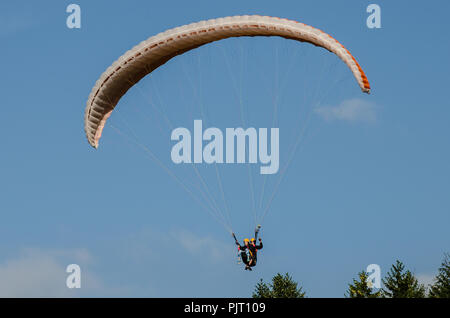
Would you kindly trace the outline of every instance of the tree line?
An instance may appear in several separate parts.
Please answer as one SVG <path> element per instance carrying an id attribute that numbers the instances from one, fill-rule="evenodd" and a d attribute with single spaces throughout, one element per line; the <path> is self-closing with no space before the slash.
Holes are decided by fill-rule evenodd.
<path id="1" fill-rule="evenodd" d="M 383 286 L 379 289 L 373 288 L 372 284 L 368 279 L 368 275 L 364 270 L 358 273 L 349 285 L 344 295 L 349 298 L 450 298 L 450 254 L 446 253 L 432 284 L 426 286 L 418 281 L 417 277 L 409 270 L 405 266 L 402 262 L 398 260 L 391 267 L 389 271 L 382 280 Z M 261 279 L 256 285 L 252 297 L 255 298 L 302 298 L 306 297 L 306 293 L 300 285 L 287 273 L 284 276 L 279 273 L 272 278 L 271 283 L 266 283 Z"/>

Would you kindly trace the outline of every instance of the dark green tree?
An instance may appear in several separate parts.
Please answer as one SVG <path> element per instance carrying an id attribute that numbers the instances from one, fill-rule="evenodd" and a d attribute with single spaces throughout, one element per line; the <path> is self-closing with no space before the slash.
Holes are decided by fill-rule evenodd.
<path id="1" fill-rule="evenodd" d="M 359 282 L 357 279 L 353 279 L 353 284 L 349 284 L 349 287 L 347 292 L 346 297 L 353 298 L 378 298 L 382 297 L 381 290 L 376 291 L 370 286 L 370 282 L 367 281 L 368 277 L 367 273 L 364 271 L 362 271 L 358 274 L 359 278 Z"/>
<path id="2" fill-rule="evenodd" d="M 306 293 L 302 291 L 302 287 L 298 287 L 298 283 L 293 281 L 292 277 L 287 273 L 284 276 L 279 273 L 272 278 L 272 283 L 268 284 L 264 283 L 262 279 L 257 284 L 253 293 L 252 297 L 255 298 L 304 298 Z"/>
<path id="3" fill-rule="evenodd" d="M 260 280 L 255 287 L 255 289 L 252 296 L 254 298 L 272 298 L 271 290 L 267 284 L 263 282 L 263 279 L 260 279 Z"/>
<path id="4" fill-rule="evenodd" d="M 405 270 L 405 266 L 401 261 L 397 260 L 395 265 L 392 266 L 386 277 L 382 281 L 384 285 L 382 291 L 383 297 L 394 298 L 425 298 L 425 286 L 419 283 L 417 279 L 409 270 Z"/>
<path id="5" fill-rule="evenodd" d="M 444 254 L 444 259 L 438 271 L 438 275 L 435 278 L 435 283 L 431 287 L 429 293 L 429 297 L 434 298 L 450 298 L 450 254 Z"/>

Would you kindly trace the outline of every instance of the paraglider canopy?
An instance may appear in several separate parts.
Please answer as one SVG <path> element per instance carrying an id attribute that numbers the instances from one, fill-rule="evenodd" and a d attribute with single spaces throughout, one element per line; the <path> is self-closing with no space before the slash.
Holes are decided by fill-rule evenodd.
<path id="1" fill-rule="evenodd" d="M 349 67 L 362 91 L 366 93 L 370 93 L 370 85 L 363 71 L 357 61 L 345 47 L 327 33 L 305 24 L 290 20 L 273 17 L 253 15 L 246 15 L 207 20 L 171 29 L 147 39 L 127 52 L 109 67 L 98 79 L 89 96 L 85 112 L 84 127 L 88 141 L 94 148 L 98 147 L 104 126 L 121 97 L 135 84 L 148 74 L 174 57 L 208 43 L 232 37 L 251 36 L 277 36 L 302 42 L 307 42 L 326 49 L 335 54 Z"/>

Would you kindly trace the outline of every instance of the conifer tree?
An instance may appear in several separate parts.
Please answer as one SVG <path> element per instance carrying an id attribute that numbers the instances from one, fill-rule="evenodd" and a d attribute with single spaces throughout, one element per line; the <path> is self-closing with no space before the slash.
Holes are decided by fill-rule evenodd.
<path id="1" fill-rule="evenodd" d="M 255 298 L 304 298 L 306 293 L 302 291 L 302 287 L 298 287 L 298 283 L 293 281 L 292 277 L 287 273 L 284 276 L 279 273 L 272 278 L 272 283 L 268 284 L 264 283 L 262 279 L 260 281 L 255 287 L 252 297 Z"/>
<path id="2" fill-rule="evenodd" d="M 393 265 L 387 275 L 387 277 L 382 280 L 384 286 L 382 290 L 383 297 L 394 298 L 421 298 L 425 297 L 425 289 L 424 285 L 420 284 L 417 279 L 409 270 L 405 270 L 405 266 L 401 261 L 397 260 L 395 265 Z"/>
<path id="3" fill-rule="evenodd" d="M 381 290 L 375 291 L 370 282 L 367 281 L 368 277 L 367 273 L 364 271 L 360 271 L 362 272 L 358 273 L 359 281 L 353 278 L 353 284 L 349 284 L 349 287 L 347 292 L 346 297 L 353 298 L 381 298 Z"/>
<path id="4" fill-rule="evenodd" d="M 429 293 L 429 297 L 434 298 L 450 298 L 450 254 L 444 254 L 444 259 L 438 271 L 438 275 L 435 278 L 435 283 L 431 287 Z"/>

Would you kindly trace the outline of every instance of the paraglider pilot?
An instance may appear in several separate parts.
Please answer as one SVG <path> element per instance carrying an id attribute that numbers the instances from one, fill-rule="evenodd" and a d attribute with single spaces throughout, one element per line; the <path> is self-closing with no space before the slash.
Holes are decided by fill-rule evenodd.
<path id="1" fill-rule="evenodd" d="M 235 239 L 235 243 L 238 247 L 238 251 L 241 255 L 242 261 L 245 265 L 245 270 L 252 270 L 252 267 L 256 266 L 257 258 L 257 251 L 263 248 L 262 240 L 259 237 L 259 245 L 256 245 L 256 242 L 260 227 L 262 226 L 258 225 L 255 231 L 255 237 L 250 240 L 246 238 L 244 240 L 244 246 L 240 245 L 234 233 L 232 233 L 233 238 Z M 248 250 L 248 255 L 246 254 Z"/>

